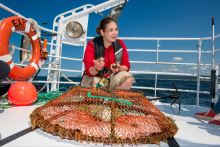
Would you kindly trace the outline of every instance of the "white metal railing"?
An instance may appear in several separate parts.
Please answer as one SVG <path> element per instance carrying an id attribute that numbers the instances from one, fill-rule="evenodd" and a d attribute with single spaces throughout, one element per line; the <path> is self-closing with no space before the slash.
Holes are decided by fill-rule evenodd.
<path id="1" fill-rule="evenodd" d="M 132 51 L 132 52 L 136 51 L 149 52 L 157 52 L 157 61 L 158 61 L 158 53 L 163 52 L 176 52 L 193 53 L 197 53 L 197 63 L 175 63 L 161 62 L 154 62 L 136 61 L 130 61 L 130 63 L 152 64 L 174 65 L 189 65 L 196 66 L 198 67 L 198 71 L 196 74 L 184 73 L 178 73 L 160 72 L 156 72 L 138 71 L 130 71 L 130 73 L 147 74 L 155 74 L 155 87 L 148 87 L 132 86 L 132 88 L 141 89 L 155 90 L 155 98 L 156 96 L 156 91 L 159 90 L 167 90 L 167 88 L 157 88 L 157 75 L 176 75 L 189 76 L 193 76 L 197 77 L 197 90 L 188 90 L 180 89 L 177 91 L 186 92 L 190 92 L 197 93 L 197 100 L 196 104 L 198 107 L 199 103 L 199 94 L 202 93 L 208 94 L 211 92 L 207 91 L 200 91 L 200 79 L 209 79 L 205 77 L 200 77 L 200 66 L 205 65 L 211 66 L 211 64 L 201 64 L 201 53 L 213 53 L 210 51 L 201 51 L 201 44 L 202 40 L 208 40 L 212 39 L 210 37 L 208 38 L 141 38 L 123 37 L 119 37 L 120 39 L 127 40 L 157 40 L 159 43 L 159 40 L 197 40 L 199 44 L 198 47 L 198 51 L 188 50 L 159 50 L 157 47 L 157 50 L 150 50 L 144 49 L 146 50 L 134 49 L 127 49 L 128 51 Z M 87 39 L 91 39 L 94 37 L 87 37 Z M 214 39 L 219 37 L 219 34 L 217 37 L 215 35 Z M 168 90 L 175 91 L 175 89 L 174 89 L 170 89 Z M 218 64 L 220 63 L 215 63 Z"/>
<path id="2" fill-rule="evenodd" d="M 190 92 L 197 93 L 197 105 L 199 105 L 199 94 L 202 93 L 209 94 L 209 91 L 200 91 L 200 79 L 209 79 L 211 78 L 204 77 L 200 77 L 200 66 L 202 65 L 206 65 L 211 66 L 211 64 L 201 64 L 201 53 L 211 53 L 211 51 L 201 51 L 201 41 L 206 39 L 196 38 L 145 38 L 119 37 L 120 39 L 127 40 L 132 40 L 132 39 L 136 40 L 140 39 L 141 40 L 158 40 L 158 43 L 160 39 L 163 40 L 198 40 L 199 44 L 198 47 L 198 51 L 188 50 L 159 50 L 157 47 L 157 50 L 150 50 L 144 49 L 146 50 L 134 49 L 126 49 L 129 51 L 134 52 L 136 51 L 141 52 L 139 51 L 146 52 L 155 52 L 159 53 L 166 52 L 176 52 L 193 53 L 197 53 L 197 63 L 176 63 L 160 62 L 155 62 L 135 61 L 130 61 L 130 63 L 150 64 L 154 64 L 173 65 L 185 65 L 198 66 L 198 71 L 196 74 L 190 73 L 181 73 L 157 72 L 137 71 L 130 71 L 130 73 L 147 74 L 155 74 L 155 86 L 153 87 L 146 87 L 136 86 L 132 86 L 132 88 L 139 89 L 155 90 L 155 98 L 156 96 L 156 91 L 159 90 L 167 90 L 167 88 L 157 88 L 157 75 L 174 75 L 189 76 L 193 76 L 197 77 L 197 90 L 190 90 L 178 89 L 178 91 L 183 92 Z M 57 56 L 50 56 L 52 57 L 61 58 L 69 60 L 82 61 L 82 59 L 69 58 Z M 80 70 L 74 71 L 70 69 L 69 72 L 83 72 Z M 59 83 L 63 83 L 67 84 L 69 82 L 64 82 L 60 81 Z M 87 37 L 87 39 L 91 39 L 94 37 Z M 60 69 L 60 71 L 68 71 L 68 70 L 66 70 Z M 170 89 L 168 90 L 175 91 L 175 89 L 174 89 Z M 157 56 L 157 61 L 158 61 L 158 54 Z M 206 40 L 208 40 L 207 37 Z M 59 70 L 58 69 L 54 69 L 57 70 Z M 220 63 L 215 63 L 218 64 Z"/>

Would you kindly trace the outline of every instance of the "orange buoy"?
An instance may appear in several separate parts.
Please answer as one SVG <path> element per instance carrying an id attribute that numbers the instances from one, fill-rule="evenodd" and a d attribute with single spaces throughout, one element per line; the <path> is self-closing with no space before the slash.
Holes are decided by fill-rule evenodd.
<path id="1" fill-rule="evenodd" d="M 10 87 L 8 93 L 8 97 L 12 104 L 13 103 L 14 105 L 25 106 L 23 105 L 28 105 L 34 102 L 37 98 L 37 91 L 34 85 L 26 81 L 21 81 L 17 82 Z"/>
<path id="2" fill-rule="evenodd" d="M 7 62 L 11 69 L 9 76 L 11 78 L 17 80 L 25 80 L 31 78 L 38 70 L 42 65 L 42 46 L 41 42 L 40 37 L 33 25 L 25 19 L 20 17 L 10 17 L 3 20 L 0 25 L 0 60 Z M 15 65 L 13 61 L 12 57 L 9 53 L 9 48 L 8 50 L 10 35 L 16 31 L 21 31 L 25 33 L 30 39 L 32 44 L 33 50 L 33 55 L 32 59 L 29 64 L 29 65 L 24 68 L 21 68 Z"/>

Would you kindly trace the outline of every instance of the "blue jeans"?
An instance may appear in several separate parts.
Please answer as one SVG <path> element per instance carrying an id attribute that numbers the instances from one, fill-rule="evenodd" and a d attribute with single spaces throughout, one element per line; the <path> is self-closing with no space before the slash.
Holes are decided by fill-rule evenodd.
<path id="1" fill-rule="evenodd" d="M 214 105 L 213 110 L 215 114 L 216 114 L 220 113 L 220 98 L 217 103 Z"/>

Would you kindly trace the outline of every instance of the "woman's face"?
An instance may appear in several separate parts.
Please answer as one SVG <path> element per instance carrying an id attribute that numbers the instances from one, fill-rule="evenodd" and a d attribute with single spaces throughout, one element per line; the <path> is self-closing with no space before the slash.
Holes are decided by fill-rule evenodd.
<path id="1" fill-rule="evenodd" d="M 108 24 L 104 31 L 102 29 L 100 30 L 102 37 L 103 35 L 104 43 L 108 44 L 112 44 L 110 43 L 115 42 L 118 36 L 118 28 L 116 23 L 114 22 L 112 22 Z"/>

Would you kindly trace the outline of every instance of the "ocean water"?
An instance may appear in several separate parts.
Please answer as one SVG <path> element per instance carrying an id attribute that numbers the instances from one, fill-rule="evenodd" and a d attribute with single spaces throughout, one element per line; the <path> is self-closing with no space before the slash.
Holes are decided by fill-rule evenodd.
<path id="1" fill-rule="evenodd" d="M 165 78 L 157 80 L 157 87 L 160 88 L 175 89 L 173 85 L 173 83 L 174 83 L 177 89 L 181 89 L 196 90 L 197 88 L 197 81 L 194 79 L 189 79 L 191 78 L 186 79 L 185 77 L 178 77 L 178 79 L 165 79 Z M 188 92 L 179 92 L 182 106 L 183 105 L 196 105 L 196 93 Z M 155 80 L 151 77 L 147 77 L 149 78 L 135 78 L 136 82 L 132 85 L 135 86 L 154 87 L 155 83 Z M 211 105 L 211 99 L 209 95 L 210 94 L 200 94 L 200 106 L 210 107 Z M 200 91 L 210 91 L 210 81 L 200 81 Z M 162 91 L 158 90 L 156 94 L 157 97 L 169 97 L 167 96 L 172 95 L 174 94 L 168 91 Z M 131 90 L 136 90 L 141 91 L 143 92 L 145 96 L 153 96 L 154 98 L 154 90 L 134 89 Z M 69 77 L 72 81 L 76 82 L 80 82 L 81 78 L 79 77 Z M 171 103 L 175 100 L 171 99 L 162 99 L 164 100 L 159 100 L 162 102 L 167 103 Z M 60 84 L 60 88 L 63 87 L 68 88 L 71 86 L 75 86 L 72 84 Z M 46 80 L 46 76 L 37 76 L 35 80 Z M 61 81 L 67 81 L 65 78 L 61 77 Z M 179 99 L 175 103 L 179 104 Z M 39 84 L 42 86 L 45 84 Z"/>

